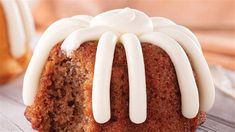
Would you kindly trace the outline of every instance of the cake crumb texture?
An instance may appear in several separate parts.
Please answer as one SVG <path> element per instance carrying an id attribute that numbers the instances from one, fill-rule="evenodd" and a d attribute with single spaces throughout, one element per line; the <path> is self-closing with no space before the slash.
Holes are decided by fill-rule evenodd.
<path id="1" fill-rule="evenodd" d="M 94 70 L 95 58 L 97 45 L 97 41 L 90 41 L 85 43 L 84 43 L 72 54 L 70 58 L 60 49 L 61 43 L 57 44 L 50 53 L 50 55 L 42 73 L 38 90 L 34 104 L 26 108 L 25 115 L 27 119 L 31 122 L 33 128 L 42 132 L 52 131 L 97 132 L 103 131 L 112 132 L 167 132 L 195 131 L 196 127 L 205 120 L 205 113 L 199 112 L 198 116 L 193 119 L 184 118 L 181 112 L 181 97 L 176 74 L 174 67 L 168 55 L 160 48 L 149 43 L 141 43 L 144 59 L 146 76 L 147 94 L 147 118 L 145 122 L 141 124 L 135 124 L 130 121 L 129 116 L 129 94 L 128 71 L 125 52 L 124 48 L 122 44 L 117 44 L 116 46 L 113 64 L 110 88 L 111 100 L 111 118 L 107 123 L 101 124 L 96 123 L 93 117 L 92 110 L 92 85 Z"/>

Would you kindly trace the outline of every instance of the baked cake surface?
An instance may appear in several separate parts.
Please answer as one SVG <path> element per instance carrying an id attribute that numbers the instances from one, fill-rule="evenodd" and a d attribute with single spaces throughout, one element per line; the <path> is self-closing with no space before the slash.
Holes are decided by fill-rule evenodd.
<path id="1" fill-rule="evenodd" d="M 134 131 L 188 131 L 195 130 L 195 127 L 204 121 L 204 114 L 200 112 L 198 116 L 190 120 L 184 117 L 181 112 L 180 92 L 174 67 L 168 55 L 160 48 L 148 43 L 143 43 L 142 47 L 146 69 L 147 93 L 148 108 L 147 110 L 148 114 L 146 121 L 141 124 L 135 124 L 130 121 L 128 112 L 129 92 L 127 65 L 125 53 L 123 46 L 119 44 L 116 46 L 113 65 L 110 89 L 111 97 L 111 118 L 106 124 L 97 124 L 93 118 L 92 111 L 92 81 L 94 70 L 97 42 L 92 41 L 83 44 L 74 54 L 70 59 L 60 50 L 60 44 L 57 44 L 50 53 L 50 56 L 46 64 L 40 80 L 39 89 L 33 106 L 28 107 L 25 114 L 28 120 L 31 121 L 33 128 L 42 131 Z"/>
<path id="2" fill-rule="evenodd" d="M 213 105 L 215 93 L 213 83 L 208 66 L 202 53 L 199 41 L 190 30 L 171 21 L 165 18 L 157 17 L 149 17 L 144 13 L 134 9 L 127 8 L 108 11 L 100 14 L 94 17 L 83 15 L 66 18 L 60 20 L 51 25 L 44 33 L 39 41 L 24 77 L 23 96 L 24 103 L 28 106 L 26 110 L 25 115 L 32 124 L 33 128 L 40 131 L 194 131 L 198 125 L 205 120 L 205 114 Z"/>

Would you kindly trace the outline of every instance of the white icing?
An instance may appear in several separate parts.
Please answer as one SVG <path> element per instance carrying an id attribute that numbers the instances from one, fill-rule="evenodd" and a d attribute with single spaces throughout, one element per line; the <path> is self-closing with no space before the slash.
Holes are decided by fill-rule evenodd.
<path id="1" fill-rule="evenodd" d="M 184 33 L 179 30 L 177 30 L 173 28 L 161 28 L 159 31 L 166 34 L 174 39 L 180 44 L 187 54 L 190 60 L 191 60 L 191 64 L 197 76 L 199 94 L 200 96 L 200 110 L 203 111 L 208 111 L 212 106 L 214 101 L 215 95 L 214 87 L 213 83 L 212 78 L 210 75 L 210 71 L 205 59 L 201 51 L 197 46 L 196 42 L 194 41 Z"/>
<path id="2" fill-rule="evenodd" d="M 103 123 L 107 122 L 110 118 L 111 117 L 110 102 L 110 88 L 111 74 L 113 61 L 114 55 L 115 46 L 117 42 L 117 35 L 112 32 L 106 32 L 100 37 L 99 42 L 97 48 L 94 75 L 95 77 L 93 81 L 92 96 L 92 108 L 94 115 L 93 113 L 95 120 L 99 123 Z"/>
<path id="3" fill-rule="evenodd" d="M 153 44 L 163 49 L 170 56 L 171 60 L 174 65 L 176 72 L 179 85 L 181 94 L 182 109 L 182 113 L 185 117 L 190 118 L 192 118 L 196 116 L 198 112 L 199 107 L 199 103 L 198 92 L 196 84 L 192 70 L 190 63 L 184 51 L 179 45 L 176 41 L 167 36 L 162 33 L 156 32 L 152 33 L 146 34 L 140 36 L 140 41 L 143 42 L 148 42 Z"/>
<path id="4" fill-rule="evenodd" d="M 126 8 L 124 9 L 118 9 L 105 12 L 100 14 L 93 18 L 90 25 L 92 26 L 90 27 L 99 26 L 106 26 L 111 27 L 114 31 L 122 33 L 134 33 L 138 35 L 142 33 L 148 32 L 152 32 L 153 30 L 153 25 L 151 19 L 145 14 L 144 13 L 134 9 Z"/>
<path id="5" fill-rule="evenodd" d="M 194 34 L 187 28 L 183 27 L 185 26 L 177 25 L 173 25 L 166 28 L 172 28 L 176 30 L 180 31 L 184 33 L 193 40 L 196 44 L 196 46 L 200 48 L 200 52 L 201 50 L 201 46 L 198 40 Z"/>
<path id="6" fill-rule="evenodd" d="M 186 28 L 183 26 L 175 24 L 174 22 L 166 18 L 160 17 L 151 17 L 152 23 L 153 21 L 154 31 L 157 31 L 162 28 L 173 28 L 183 32 L 186 34 L 192 39 L 196 42 L 197 46 L 201 49 L 201 46 L 198 40 L 194 34 L 187 28 Z"/>
<path id="7" fill-rule="evenodd" d="M 98 27 L 94 27 L 88 28 L 80 29 L 72 33 L 66 38 L 61 46 L 61 49 L 67 53 L 68 55 L 72 53 L 75 49 L 79 48 L 81 44 L 89 40 L 98 40 L 101 35 L 105 32 L 110 30 L 110 29 L 103 26 L 96 26 Z"/>
<path id="8" fill-rule="evenodd" d="M 135 34 L 127 33 L 123 34 L 120 38 L 120 40 L 124 46 L 126 54 L 127 62 L 128 66 L 129 86 L 129 116 L 131 121 L 137 124 L 142 123 L 146 120 L 147 116 L 147 102 L 145 73 L 144 62 L 142 50 L 141 45 L 139 40 Z"/>
<path id="9" fill-rule="evenodd" d="M 157 29 L 163 27 L 174 25 L 175 25 L 177 24 L 172 21 L 166 18 L 162 17 L 151 17 L 151 18 L 153 25 L 154 29 Z"/>
<path id="10" fill-rule="evenodd" d="M 200 98 L 200 109 L 203 111 L 208 111 L 211 107 L 214 101 L 214 89 L 209 70 L 201 51 L 199 42 L 193 33 L 186 28 L 178 25 L 167 19 L 158 17 L 150 18 L 142 12 L 132 9 L 127 8 L 109 11 L 101 14 L 93 18 L 89 16 L 77 16 L 60 20 L 49 27 L 40 40 L 27 70 L 24 80 L 23 95 L 24 103 L 27 105 L 32 105 L 36 94 L 41 74 L 48 57 L 51 49 L 59 42 L 63 41 L 61 48 L 64 51 L 69 55 L 73 53 L 73 51 L 79 48 L 82 43 L 93 40 L 99 40 L 97 50 L 95 67 L 92 92 L 92 109 L 95 120 L 99 123 L 104 123 L 108 121 L 111 115 L 110 110 L 110 84 L 112 63 L 115 45 L 118 40 L 123 44 L 126 54 L 128 67 L 129 85 L 130 92 L 129 113 L 131 121 L 138 124 L 144 122 L 147 116 L 147 102 L 145 73 L 143 56 L 140 42 L 149 42 L 160 47 L 168 53 L 175 67 L 181 94 L 182 114 L 188 118 L 193 118 L 197 115 L 199 108 L 199 96 Z M 193 74 L 192 67 L 193 67 L 199 80 L 198 83 L 198 89 Z M 189 57 L 192 63 L 191 66 L 188 57 Z"/>
<path id="11" fill-rule="evenodd" d="M 92 20 L 93 17 L 92 16 L 84 15 L 76 15 L 78 16 L 74 16 L 70 18 L 77 19 L 84 21 L 88 23 Z"/>
<path id="12" fill-rule="evenodd" d="M 26 43 L 31 41 L 33 33 L 34 33 L 34 27 L 32 17 L 29 10 L 27 6 L 23 1 L 17 0 L 2 0 L 0 1 L 3 7 L 4 13 L 6 17 L 7 23 L 8 33 L 10 45 L 10 51 L 13 57 L 18 58 L 19 58 L 25 54 L 26 50 Z"/>

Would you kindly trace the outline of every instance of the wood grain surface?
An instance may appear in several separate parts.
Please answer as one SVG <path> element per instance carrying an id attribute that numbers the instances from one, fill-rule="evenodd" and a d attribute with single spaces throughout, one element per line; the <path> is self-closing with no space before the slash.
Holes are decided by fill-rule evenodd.
<path id="1" fill-rule="evenodd" d="M 24 114 L 25 107 L 22 101 L 22 82 L 23 76 L 22 76 L 17 79 L 13 81 L 6 85 L 0 86 L 0 132 L 34 132 L 34 131 L 31 127 L 30 123 L 25 119 Z M 235 100 L 227 96 L 220 92 L 221 91 L 216 90 L 216 100 L 214 105 L 212 109 L 208 114 L 207 112 L 207 118 L 206 122 L 199 127 L 197 131 L 200 132 L 235 132 Z"/>

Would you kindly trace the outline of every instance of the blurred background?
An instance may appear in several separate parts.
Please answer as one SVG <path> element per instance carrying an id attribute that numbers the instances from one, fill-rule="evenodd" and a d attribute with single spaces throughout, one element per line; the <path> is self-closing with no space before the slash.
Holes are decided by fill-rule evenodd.
<path id="1" fill-rule="evenodd" d="M 32 0 L 26 0 L 30 5 L 35 19 L 36 27 L 38 32 L 43 32 L 50 24 L 59 19 L 65 17 L 81 14 L 91 15 L 94 16 L 104 11 L 111 10 L 111 9 L 128 7 L 137 9 L 143 11 L 150 16 L 160 16 L 169 18 L 177 23 L 188 27 L 195 32 L 200 41 L 202 45 L 204 54 L 208 62 L 212 65 L 220 65 L 228 69 L 235 70 L 235 0 L 98 0 Z"/>

